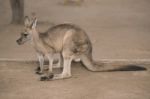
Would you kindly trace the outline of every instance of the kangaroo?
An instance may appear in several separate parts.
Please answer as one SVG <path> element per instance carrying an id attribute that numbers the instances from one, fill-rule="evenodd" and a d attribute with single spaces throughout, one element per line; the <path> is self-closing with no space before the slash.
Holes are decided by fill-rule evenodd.
<path id="1" fill-rule="evenodd" d="M 21 45 L 30 40 L 32 43 L 39 57 L 40 67 L 40 73 L 43 73 L 43 61 L 44 61 L 43 57 L 46 56 L 49 60 L 49 68 L 48 73 L 40 78 L 42 81 L 49 80 L 62 79 L 71 77 L 71 62 L 74 61 L 79 61 L 83 63 L 83 64 L 88 70 L 96 72 L 97 71 L 111 71 L 127 69 L 129 67 L 120 66 L 116 66 L 101 64 L 95 63 L 92 57 L 92 44 L 88 36 L 85 31 L 78 26 L 73 24 L 62 24 L 56 25 L 50 28 L 45 32 L 43 33 L 39 33 L 36 28 L 37 24 L 37 20 L 36 16 L 31 22 L 29 18 L 30 17 L 25 17 L 25 29 L 24 33 L 22 33 L 20 38 L 17 41 L 18 44 Z M 60 53 L 60 56 L 62 60 L 63 65 L 63 69 L 61 74 L 53 74 L 52 68 L 53 66 L 53 55 L 56 53 Z"/>

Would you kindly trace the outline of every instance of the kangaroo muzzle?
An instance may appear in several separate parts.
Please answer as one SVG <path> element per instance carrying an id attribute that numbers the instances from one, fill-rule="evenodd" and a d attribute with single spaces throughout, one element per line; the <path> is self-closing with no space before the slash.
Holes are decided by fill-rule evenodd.
<path id="1" fill-rule="evenodd" d="M 22 40 L 20 39 L 19 39 L 15 41 L 18 43 L 16 44 L 21 45 L 22 44 Z"/>

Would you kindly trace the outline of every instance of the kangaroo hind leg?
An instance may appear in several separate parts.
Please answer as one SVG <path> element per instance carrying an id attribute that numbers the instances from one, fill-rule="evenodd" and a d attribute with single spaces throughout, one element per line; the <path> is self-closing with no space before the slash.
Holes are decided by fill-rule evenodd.
<path id="1" fill-rule="evenodd" d="M 68 56 L 64 55 L 63 56 L 63 70 L 61 74 L 55 74 L 53 79 L 55 80 L 56 79 L 63 79 L 71 77 L 71 63 L 73 59 L 73 57 L 69 55 Z"/>

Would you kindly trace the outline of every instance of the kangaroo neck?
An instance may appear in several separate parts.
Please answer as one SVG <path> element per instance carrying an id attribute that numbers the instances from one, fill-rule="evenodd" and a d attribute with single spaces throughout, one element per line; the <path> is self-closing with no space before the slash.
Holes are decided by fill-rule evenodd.
<path id="1" fill-rule="evenodd" d="M 32 32 L 32 37 L 33 43 L 37 43 L 40 42 L 39 31 L 38 33 L 36 29 L 33 29 Z"/>

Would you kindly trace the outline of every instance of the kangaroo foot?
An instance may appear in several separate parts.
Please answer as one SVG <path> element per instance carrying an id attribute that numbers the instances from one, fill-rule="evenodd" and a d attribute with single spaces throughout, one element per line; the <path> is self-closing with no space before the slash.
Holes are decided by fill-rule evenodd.
<path id="1" fill-rule="evenodd" d="M 54 74 L 52 73 L 47 76 L 45 76 L 45 75 L 40 78 L 40 81 L 47 81 L 51 80 L 54 76 Z"/>
<path id="2" fill-rule="evenodd" d="M 36 72 L 41 70 L 40 67 L 37 67 L 35 70 Z"/>
<path id="3" fill-rule="evenodd" d="M 51 79 L 53 80 L 62 79 L 66 79 L 71 77 L 71 75 L 69 74 L 55 74 L 53 78 Z"/>

